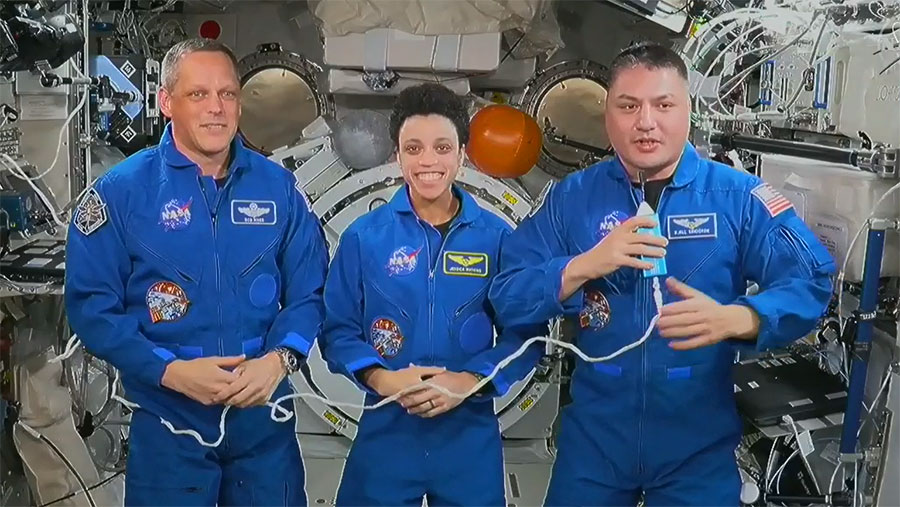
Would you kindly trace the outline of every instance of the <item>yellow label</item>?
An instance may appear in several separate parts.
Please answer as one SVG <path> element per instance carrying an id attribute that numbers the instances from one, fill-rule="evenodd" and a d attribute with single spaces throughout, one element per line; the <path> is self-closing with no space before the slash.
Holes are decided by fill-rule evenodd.
<path id="1" fill-rule="evenodd" d="M 337 416 L 330 411 L 326 410 L 323 414 L 326 419 L 333 424 L 338 427 L 342 426 L 342 420 Z"/>
<path id="2" fill-rule="evenodd" d="M 534 403 L 534 398 L 530 396 L 529 397 L 523 400 L 519 405 L 520 410 L 525 411 L 529 409 Z"/>
<path id="3" fill-rule="evenodd" d="M 518 203 L 518 199 L 516 199 L 513 195 L 508 192 L 504 191 L 502 195 L 502 196 L 506 201 L 512 205 L 516 205 Z"/>

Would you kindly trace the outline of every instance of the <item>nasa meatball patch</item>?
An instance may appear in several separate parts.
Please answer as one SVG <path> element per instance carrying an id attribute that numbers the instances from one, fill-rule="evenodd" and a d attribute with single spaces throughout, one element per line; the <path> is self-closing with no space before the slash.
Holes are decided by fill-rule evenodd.
<path id="1" fill-rule="evenodd" d="M 185 228 L 191 223 L 191 212 L 192 198 L 186 201 L 182 201 L 177 199 L 172 199 L 163 205 L 160 212 L 160 223 L 166 231 L 180 230 Z"/>
<path id="2" fill-rule="evenodd" d="M 403 276 L 411 273 L 416 270 L 419 255 L 423 247 L 415 249 L 410 246 L 401 246 L 392 252 L 387 262 L 386 269 L 390 276 Z"/>
<path id="3" fill-rule="evenodd" d="M 603 239 L 624 221 L 628 220 L 629 216 L 625 213 L 621 211 L 613 211 L 603 217 L 603 218 L 598 225 L 595 234 L 596 241 L 599 241 Z"/>
<path id="4" fill-rule="evenodd" d="M 190 303 L 184 291 L 180 286 L 173 282 L 167 281 L 161 281 L 152 285 L 149 289 L 146 296 L 146 303 L 153 323 L 176 321 L 186 314 Z"/>
<path id="5" fill-rule="evenodd" d="M 403 347 L 404 338 L 398 325 L 392 320 L 385 318 L 379 318 L 374 321 L 371 327 L 371 337 L 375 350 L 384 358 L 392 358 L 397 356 Z"/>

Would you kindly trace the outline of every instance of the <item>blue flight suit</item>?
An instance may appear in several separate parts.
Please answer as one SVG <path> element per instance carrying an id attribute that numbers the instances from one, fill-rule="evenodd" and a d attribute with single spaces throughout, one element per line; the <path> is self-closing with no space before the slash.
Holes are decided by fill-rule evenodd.
<path id="1" fill-rule="evenodd" d="M 293 425 L 271 421 L 269 407 L 232 408 L 226 416 L 226 439 L 216 448 L 203 447 L 193 437 L 173 434 L 160 423 L 160 416 L 179 429 L 194 429 L 209 443 L 217 440 L 223 405 L 206 406 L 159 384 L 168 364 L 176 359 L 246 355 L 247 359 L 257 358 L 282 345 L 305 357 L 320 331 L 324 316 L 323 289 L 328 260 L 323 231 L 290 172 L 244 146 L 239 138 L 233 142 L 228 176 L 221 188 L 176 148 L 169 124 L 158 146 L 138 152 L 100 177 L 81 202 L 69 228 L 65 298 L 69 322 L 90 352 L 119 369 L 128 398 L 142 407 L 133 415 L 125 492 L 127 505 L 306 505 L 303 467 Z M 290 393 L 287 378 L 279 386 L 273 398 Z"/>
<path id="2" fill-rule="evenodd" d="M 546 499 L 546 505 L 635 505 L 642 491 L 648 505 L 738 505 L 741 485 L 733 453 L 743 431 L 734 401 L 731 371 L 738 339 L 687 351 L 676 351 L 654 330 L 647 343 L 608 361 L 590 364 L 578 358 L 570 386 L 573 400 L 562 412 L 557 456 Z M 658 208 L 662 234 L 669 239 L 666 257 L 667 273 L 724 304 L 747 305 L 760 316 L 760 330 L 755 346 L 759 351 L 788 344 L 810 332 L 824 312 L 832 294 L 833 259 L 781 195 L 756 177 L 701 158 L 688 143 L 672 180 L 662 191 Z M 656 311 L 650 279 L 634 268 L 622 268 L 601 279 L 590 281 L 568 299 L 559 301 L 563 269 L 573 257 L 592 248 L 612 229 L 636 213 L 643 196 L 634 188 L 618 158 L 611 158 L 566 178 L 549 192 L 537 213 L 518 227 L 508 239 L 501 260 L 504 269 L 496 278 L 489 296 L 503 325 L 523 325 L 567 314 L 579 318 L 576 345 L 592 358 L 607 355 L 642 337 Z M 759 283 L 759 295 L 745 296 L 748 279 Z M 681 299 L 667 291 L 661 278 L 664 305 Z"/>
<path id="3" fill-rule="evenodd" d="M 413 365 L 446 367 L 450 371 L 468 371 L 488 376 L 499 361 L 514 353 L 529 337 L 546 335 L 546 326 L 498 327 L 498 340 L 494 346 L 494 313 L 486 297 L 490 283 L 497 272 L 501 247 L 511 228 L 498 217 L 480 207 L 468 193 L 454 186 L 462 208 L 443 240 L 439 231 L 415 215 L 405 186 L 397 191 L 390 202 L 355 220 L 343 234 L 329 271 L 325 289 L 326 319 L 320 345 L 330 371 L 345 375 L 365 391 L 367 406 L 383 399 L 357 378 L 359 372 L 376 364 L 393 371 Z M 342 476 L 336 505 L 420 505 L 425 494 L 429 505 L 505 505 L 503 461 L 499 424 L 493 409 L 492 396 L 503 396 L 514 382 L 527 376 L 545 349 L 537 341 L 492 380 L 487 395 L 471 397 L 453 409 L 432 419 L 410 414 L 397 402 L 364 412 Z"/>

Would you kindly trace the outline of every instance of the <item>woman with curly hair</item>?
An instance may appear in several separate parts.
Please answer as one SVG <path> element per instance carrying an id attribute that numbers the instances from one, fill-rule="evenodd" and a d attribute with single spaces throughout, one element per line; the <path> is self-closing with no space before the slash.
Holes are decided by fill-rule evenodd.
<path id="1" fill-rule="evenodd" d="M 467 192 L 454 183 L 463 163 L 468 134 L 468 116 L 461 99 L 444 86 L 429 83 L 406 89 L 396 99 L 389 126 L 405 184 L 388 203 L 358 218 L 343 234 L 330 268 L 325 290 L 326 320 L 320 343 L 323 356 L 332 372 L 344 374 L 366 392 L 367 406 L 425 381 L 459 395 L 470 392 L 529 337 L 544 334 L 541 328 L 500 329 L 486 295 L 498 265 L 502 243 L 512 229 L 497 216 L 479 206 Z M 429 505 L 505 505 L 502 449 L 499 426 L 491 400 L 506 393 L 512 383 L 525 377 L 540 357 L 542 349 L 534 344 L 526 353 L 501 371 L 473 395 L 463 399 L 426 385 L 404 394 L 395 402 L 364 413 L 345 466 L 336 505 L 421 505 L 424 495 Z"/>

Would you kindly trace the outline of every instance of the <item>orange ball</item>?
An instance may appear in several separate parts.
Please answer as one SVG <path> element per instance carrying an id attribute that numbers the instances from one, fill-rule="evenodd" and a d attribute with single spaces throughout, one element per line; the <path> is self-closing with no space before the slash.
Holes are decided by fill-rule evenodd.
<path id="1" fill-rule="evenodd" d="M 513 178 L 525 175 L 538 161 L 542 146 L 542 133 L 536 121 L 524 112 L 509 105 L 489 105 L 475 114 L 470 123 L 470 134 L 467 149 L 468 157 L 476 168 L 487 175 L 500 178 Z"/>

